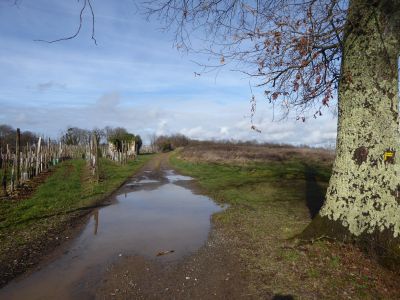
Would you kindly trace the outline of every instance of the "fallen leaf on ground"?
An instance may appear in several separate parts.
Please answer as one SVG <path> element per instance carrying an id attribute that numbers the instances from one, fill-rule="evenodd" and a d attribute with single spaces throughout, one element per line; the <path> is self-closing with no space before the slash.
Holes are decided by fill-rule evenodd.
<path id="1" fill-rule="evenodd" d="M 175 250 L 167 250 L 169 251 L 164 251 L 158 252 L 156 256 L 160 256 L 175 252 Z"/>

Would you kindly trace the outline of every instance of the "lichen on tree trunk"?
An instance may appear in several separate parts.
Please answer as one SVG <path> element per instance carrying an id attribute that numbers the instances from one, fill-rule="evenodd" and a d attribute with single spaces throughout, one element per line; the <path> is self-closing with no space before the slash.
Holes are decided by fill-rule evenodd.
<path id="1" fill-rule="evenodd" d="M 339 104 L 337 150 L 336 157 L 324 205 L 319 215 L 343 226 L 351 235 L 356 236 L 390 231 L 393 238 L 400 236 L 400 143 L 398 112 L 398 64 L 399 44 L 397 23 L 397 9 L 388 10 L 386 5 L 396 1 L 352 0 L 350 4 L 344 40 L 341 74 L 339 89 Z"/>

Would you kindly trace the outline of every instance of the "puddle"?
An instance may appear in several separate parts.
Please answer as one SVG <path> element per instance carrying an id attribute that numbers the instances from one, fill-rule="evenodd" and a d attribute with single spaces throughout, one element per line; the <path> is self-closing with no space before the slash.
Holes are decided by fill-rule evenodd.
<path id="1" fill-rule="evenodd" d="M 126 184 L 126 186 L 134 186 L 144 184 L 152 183 L 156 183 L 160 182 L 157 180 L 147 179 L 144 179 L 140 180 L 132 182 Z"/>
<path id="2" fill-rule="evenodd" d="M 76 292 L 86 288 L 81 286 L 88 278 L 100 275 L 110 263 L 116 262 L 125 256 L 134 255 L 139 255 L 160 261 L 174 261 L 191 254 L 202 246 L 207 239 L 210 228 L 210 216 L 217 211 L 221 211 L 221 207 L 205 196 L 193 194 L 191 190 L 174 183 L 183 180 L 192 180 L 192 178 L 176 174 L 171 171 L 166 171 L 164 180 L 158 181 L 150 176 L 136 182 L 132 182 L 122 187 L 113 204 L 95 211 L 87 225 L 62 256 L 48 265 L 24 279 L 12 282 L 0 291 L 0 299 L 71 299 L 77 297 Z M 175 252 L 160 256 L 156 256 L 160 252 L 172 250 Z M 132 184 L 136 185 L 132 190 Z"/>
<path id="3" fill-rule="evenodd" d="M 173 182 L 180 181 L 186 181 L 193 180 L 193 178 L 191 177 L 177 174 L 172 170 L 169 170 L 165 171 L 165 176 L 168 180 L 169 181 L 173 183 Z"/>

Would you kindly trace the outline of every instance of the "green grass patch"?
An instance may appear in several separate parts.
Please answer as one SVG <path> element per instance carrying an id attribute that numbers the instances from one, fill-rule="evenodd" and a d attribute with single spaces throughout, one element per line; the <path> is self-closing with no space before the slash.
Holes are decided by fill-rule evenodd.
<path id="1" fill-rule="evenodd" d="M 273 201 L 304 201 L 308 195 L 319 196 L 324 194 L 330 175 L 330 166 L 319 165 L 314 163 L 308 163 L 298 160 L 293 160 L 243 165 L 235 165 L 208 163 L 195 163 L 182 160 L 178 158 L 179 153 L 171 156 L 170 162 L 180 171 L 185 174 L 195 177 L 198 181 L 200 185 L 218 201 L 231 204 L 251 207 L 255 207 Z"/>
<path id="2" fill-rule="evenodd" d="M 300 256 L 298 252 L 293 250 L 284 250 L 281 255 L 284 260 L 291 262 L 297 262 L 300 258 Z"/>
<path id="3" fill-rule="evenodd" d="M 93 205 L 116 189 L 139 168 L 147 161 L 151 158 L 151 155 L 139 156 L 137 160 L 130 161 L 125 165 L 120 165 L 109 160 L 103 159 L 100 162 L 100 182 L 94 182 L 91 178 L 86 167 L 86 162 L 83 160 L 74 160 L 66 161 L 57 166 L 54 172 L 37 190 L 31 198 L 20 201 L 9 201 L 5 200 L 0 202 L 0 231 L 27 227 L 31 222 L 35 222 L 41 219 L 61 214 L 66 214 L 77 209 Z"/>

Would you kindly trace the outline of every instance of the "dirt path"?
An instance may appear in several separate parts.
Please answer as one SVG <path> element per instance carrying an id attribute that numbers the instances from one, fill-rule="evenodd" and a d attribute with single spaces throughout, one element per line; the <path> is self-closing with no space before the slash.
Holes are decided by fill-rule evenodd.
<path id="1" fill-rule="evenodd" d="M 243 299 L 247 294 L 247 284 L 246 277 L 239 259 L 234 253 L 232 242 L 226 238 L 214 227 L 212 229 L 206 244 L 195 253 L 177 262 L 162 263 L 138 256 L 126 257 L 117 264 L 113 264 L 105 274 L 101 282 L 88 284 L 96 288 L 95 299 L 102 299 L 147 299 Z M 168 162 L 168 154 L 162 154 L 150 162 L 143 170 L 151 170 L 153 176 L 163 181 L 163 173 L 172 168 Z M 192 181 L 184 184 L 193 190 L 197 190 L 196 183 Z"/>

